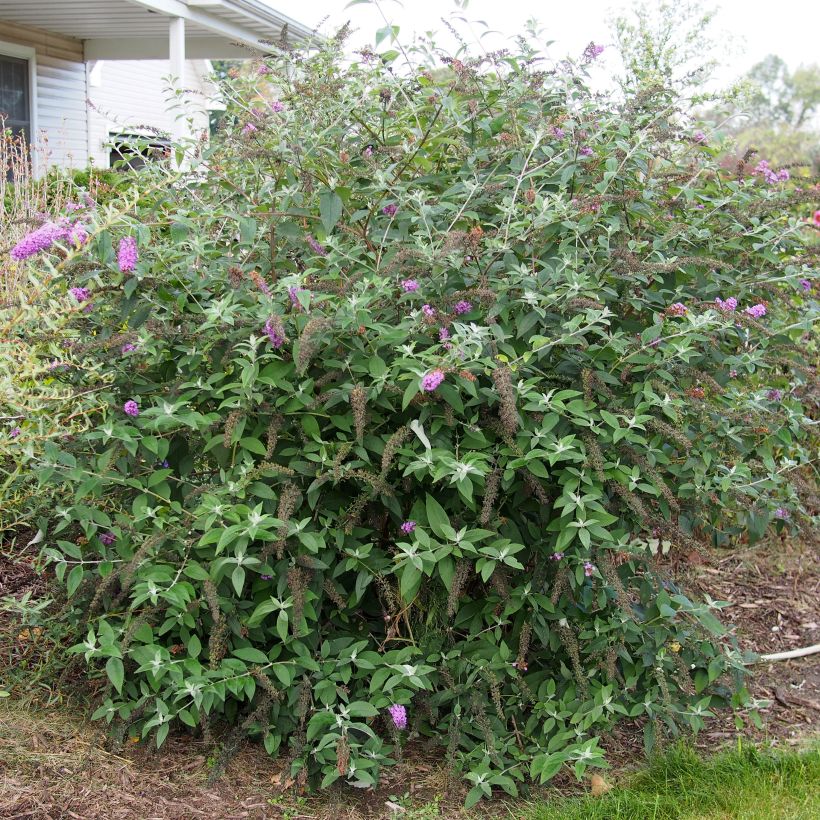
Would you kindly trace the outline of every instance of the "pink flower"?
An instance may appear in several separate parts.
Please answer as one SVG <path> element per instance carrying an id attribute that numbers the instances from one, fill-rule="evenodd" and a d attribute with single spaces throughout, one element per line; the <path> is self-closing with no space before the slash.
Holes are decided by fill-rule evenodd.
<path id="1" fill-rule="evenodd" d="M 412 279 L 408 279 L 401 282 L 401 286 L 404 292 L 413 292 L 419 289 L 419 284 L 416 280 Z"/>
<path id="2" fill-rule="evenodd" d="M 715 302 L 718 309 L 722 312 L 734 312 L 738 305 L 737 298 L 731 297 L 724 301 L 720 297 L 716 297 Z"/>
<path id="3" fill-rule="evenodd" d="M 69 289 L 69 292 L 74 299 L 79 303 L 81 303 L 88 300 L 90 293 L 89 289 L 80 287 L 74 287 Z"/>
<path id="4" fill-rule="evenodd" d="M 696 130 L 693 135 L 693 139 L 696 143 L 701 144 L 707 144 L 707 137 L 705 133 L 701 130 Z"/>
<path id="5" fill-rule="evenodd" d="M 450 338 L 450 333 L 447 327 L 440 327 L 439 332 L 439 337 L 440 341 L 444 342 Z"/>
<path id="6" fill-rule="evenodd" d="M 455 304 L 454 308 L 454 312 L 459 315 L 467 313 L 472 310 L 472 305 L 469 301 L 461 300 Z"/>
<path id="7" fill-rule="evenodd" d="M 593 149 L 588 146 L 581 147 L 579 152 L 581 156 L 591 156 L 593 153 Z"/>
<path id="8" fill-rule="evenodd" d="M 392 719 L 394 725 L 397 729 L 402 730 L 406 728 L 407 724 L 407 715 L 405 706 L 397 704 L 389 706 L 388 711 Z"/>
<path id="9" fill-rule="evenodd" d="M 139 407 L 136 401 L 132 400 L 129 400 L 124 403 L 123 408 L 124 413 L 129 416 L 133 417 L 137 417 L 139 414 Z"/>
<path id="10" fill-rule="evenodd" d="M 554 552 L 551 557 L 551 560 L 558 561 L 559 561 L 564 558 L 564 553 L 562 552 Z"/>
<path id="11" fill-rule="evenodd" d="M 592 576 L 596 568 L 595 565 L 588 561 L 584 563 L 584 572 L 587 577 Z"/>
<path id="12" fill-rule="evenodd" d="M 428 304 L 424 304 L 421 309 L 424 315 L 430 317 L 434 317 L 436 313 L 435 309 Z"/>
<path id="13" fill-rule="evenodd" d="M 401 532 L 407 535 L 411 534 L 415 530 L 417 525 L 415 521 L 409 520 L 402 523 L 400 527 Z"/>
<path id="14" fill-rule="evenodd" d="M 65 237 L 75 248 L 79 248 L 87 242 L 89 238 L 89 236 L 85 226 L 80 223 L 75 223 L 66 229 Z"/>
<path id="15" fill-rule="evenodd" d="M 820 210 L 816 210 L 814 213 L 813 217 L 813 221 L 815 226 L 820 227 Z"/>
<path id="16" fill-rule="evenodd" d="M 118 254 L 117 258 L 119 270 L 124 273 L 134 271 L 138 257 L 138 253 L 136 239 L 131 236 L 121 238 L 118 248 Z"/>
<path id="17" fill-rule="evenodd" d="M 445 375 L 443 371 L 439 369 L 435 369 L 422 378 L 421 385 L 423 390 L 429 392 L 435 391 L 445 379 Z"/>
<path id="18" fill-rule="evenodd" d="M 55 223 L 47 222 L 21 239 L 11 250 L 11 257 L 19 262 L 49 248 L 55 242 L 65 237 L 66 233 L 65 228 Z"/>
<path id="19" fill-rule="evenodd" d="M 13 428 L 8 432 L 9 437 L 13 439 L 18 437 L 21 433 L 21 428 L 18 426 Z"/>
<path id="20" fill-rule="evenodd" d="M 810 280 L 806 279 L 802 279 L 798 282 L 801 288 L 805 293 L 811 291 L 812 287 Z"/>
<path id="21" fill-rule="evenodd" d="M 756 304 L 756 305 L 746 308 L 745 313 L 752 317 L 756 319 L 760 318 L 766 315 L 767 311 L 766 306 L 762 304 Z"/>
<path id="22" fill-rule="evenodd" d="M 276 100 L 271 103 L 271 110 L 275 113 L 279 113 L 284 110 L 285 106 L 280 100 Z"/>
<path id="23" fill-rule="evenodd" d="M 365 158 L 369 158 L 373 155 L 373 151 L 372 147 L 368 145 L 363 151 L 362 153 Z"/>
<path id="24" fill-rule="evenodd" d="M 265 64 L 262 64 L 257 67 L 257 74 L 260 76 L 266 75 L 271 73 L 271 69 Z"/>
<path id="25" fill-rule="evenodd" d="M 241 132 L 244 136 L 248 136 L 256 132 L 257 132 L 258 128 L 252 123 L 246 123 Z"/>
<path id="26" fill-rule="evenodd" d="M 121 348 L 121 354 L 125 354 L 133 352 L 137 349 L 135 345 L 131 343 L 125 343 Z"/>
<path id="27" fill-rule="evenodd" d="M 688 312 L 688 308 L 683 304 L 679 302 L 671 305 L 667 308 L 667 314 L 674 316 L 682 317 Z"/>

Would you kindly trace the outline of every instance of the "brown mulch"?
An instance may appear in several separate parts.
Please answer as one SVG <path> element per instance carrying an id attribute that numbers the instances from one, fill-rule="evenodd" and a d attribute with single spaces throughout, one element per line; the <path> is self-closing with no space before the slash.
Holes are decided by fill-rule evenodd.
<path id="1" fill-rule="evenodd" d="M 213 765 L 212 748 L 185 735 L 171 735 L 159 752 L 150 741 L 128 744 L 120 753 L 109 752 L 103 727 L 87 720 L 84 710 L 29 691 L 26 703 L 0 698 L 0 818 L 6 820 L 185 820 L 203 817 L 215 820 L 286 818 L 290 820 L 358 820 L 401 816 L 395 800 L 408 795 L 416 806 L 446 792 L 443 767 L 421 747 L 408 748 L 405 762 L 384 772 L 382 786 L 374 793 L 355 792 L 338 786 L 317 797 L 293 795 L 284 762 L 271 760 L 258 744 L 246 744 L 231 760 L 224 775 L 212 785 L 207 780 Z M 734 623 L 733 631 L 741 647 L 763 653 L 784 651 L 820 642 L 820 575 L 816 544 L 775 540 L 761 546 L 714 552 L 705 559 L 691 557 L 673 573 L 693 595 L 733 602 L 722 613 L 723 619 Z M 820 654 L 805 659 L 756 665 L 749 687 L 753 696 L 771 701 L 762 711 L 765 725 L 762 731 L 746 726 L 741 733 L 768 744 L 794 744 L 816 733 L 820 716 Z M 13 552 L 7 548 L 0 550 L 0 598 L 32 590 L 35 596 L 45 594 L 44 580 L 31 563 L 38 547 L 20 549 L 30 538 L 20 539 Z M 616 770 L 632 768 L 643 756 L 640 727 L 623 724 L 602 742 Z M 732 715 L 727 712 L 709 722 L 697 744 L 710 751 L 734 741 L 738 734 Z M 454 794 L 440 803 L 438 816 L 448 818 L 478 816 L 476 809 L 464 814 L 459 806 L 464 795 Z M 10 642 L 0 610 L 0 651 Z M 578 787 L 568 781 L 555 783 L 561 791 Z"/>
<path id="2" fill-rule="evenodd" d="M 723 553 L 715 551 L 706 563 L 692 567 L 685 582 L 694 594 L 709 594 L 713 599 L 732 602 L 721 613 L 723 620 L 734 624 L 732 630 L 741 648 L 763 655 L 803 648 L 820 643 L 820 564 L 818 560 L 818 538 L 814 537 L 799 542 L 785 538 L 772 539 L 764 545 L 757 545 Z M 771 704 L 761 711 L 765 724 L 763 730 L 749 733 L 772 744 L 785 743 L 792 745 L 817 732 L 820 725 L 820 653 L 799 659 L 755 664 L 748 687 L 753 697 L 769 700 Z M 725 715 L 718 721 L 726 726 L 709 728 L 704 734 L 704 740 L 735 737 L 736 733 L 731 715 Z"/>

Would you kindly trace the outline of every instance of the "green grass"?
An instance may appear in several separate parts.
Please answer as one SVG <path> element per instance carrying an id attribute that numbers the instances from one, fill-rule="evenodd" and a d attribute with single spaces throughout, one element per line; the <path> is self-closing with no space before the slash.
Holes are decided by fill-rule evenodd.
<path id="1" fill-rule="evenodd" d="M 815 820 L 820 817 L 820 749 L 816 746 L 807 751 L 765 752 L 751 748 L 722 753 L 706 759 L 689 748 L 679 747 L 654 760 L 649 766 L 622 783 L 615 781 L 615 788 L 603 797 L 568 798 L 534 805 L 524 812 L 515 812 L 523 820 L 694 820 Z"/>

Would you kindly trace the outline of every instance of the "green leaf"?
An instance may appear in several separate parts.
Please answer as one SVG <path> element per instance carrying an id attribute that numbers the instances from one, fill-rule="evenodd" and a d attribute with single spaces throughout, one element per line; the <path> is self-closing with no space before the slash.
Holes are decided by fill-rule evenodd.
<path id="1" fill-rule="evenodd" d="M 436 535 L 443 538 L 446 537 L 443 528 L 450 526 L 449 519 L 443 507 L 430 494 L 426 494 L 426 511 L 429 526 Z"/>
<path id="2" fill-rule="evenodd" d="M 75 565 L 69 574 L 66 582 L 67 594 L 70 598 L 76 591 L 83 579 L 83 569 L 82 565 Z"/>
<path id="3" fill-rule="evenodd" d="M 343 205 L 341 198 L 333 191 L 329 189 L 325 189 L 320 194 L 320 217 L 326 234 L 330 234 L 342 215 Z"/>
<path id="4" fill-rule="evenodd" d="M 106 663 L 106 672 L 109 679 L 118 693 L 121 693 L 124 680 L 124 667 L 123 662 L 120 658 L 114 657 L 110 657 Z"/>
<path id="5" fill-rule="evenodd" d="M 269 660 L 268 656 L 260 650 L 254 647 L 241 647 L 233 650 L 232 654 L 240 659 L 251 663 L 260 664 L 266 664 Z"/>

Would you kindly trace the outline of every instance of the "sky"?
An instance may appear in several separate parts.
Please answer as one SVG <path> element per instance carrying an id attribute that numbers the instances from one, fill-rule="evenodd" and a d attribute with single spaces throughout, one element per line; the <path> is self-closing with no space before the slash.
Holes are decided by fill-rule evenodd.
<path id="1" fill-rule="evenodd" d="M 727 85 L 768 54 L 778 54 L 793 68 L 802 63 L 820 62 L 820 5 L 814 0 L 711 0 L 706 6 L 718 9 L 714 33 L 724 36 L 717 56 L 724 64 L 716 73 L 718 83 Z M 606 46 L 613 42 L 607 22 L 612 14 L 633 4 L 628 0 L 469 0 L 464 16 L 471 20 L 482 20 L 499 35 L 484 38 L 487 49 L 502 47 L 510 36 L 522 31 L 527 20 L 534 16 L 545 30 L 545 39 L 556 41 L 549 49 L 551 57 L 577 56 L 591 40 Z M 329 32 L 348 19 L 357 30 L 350 42 L 353 47 L 374 43 L 374 32 L 385 24 L 371 3 L 360 3 L 347 9 L 348 0 L 265 0 L 271 6 L 304 24 L 314 26 L 327 16 L 323 31 Z M 440 19 L 456 9 L 454 0 L 383 0 L 380 4 L 389 21 L 400 26 L 402 39 L 413 32 L 442 31 L 441 42 L 449 42 Z M 606 70 L 608 60 L 603 59 L 601 69 Z M 473 31 L 484 31 L 479 24 Z"/>

